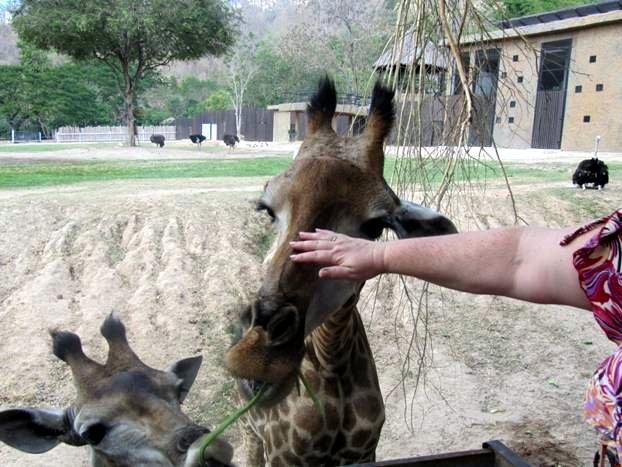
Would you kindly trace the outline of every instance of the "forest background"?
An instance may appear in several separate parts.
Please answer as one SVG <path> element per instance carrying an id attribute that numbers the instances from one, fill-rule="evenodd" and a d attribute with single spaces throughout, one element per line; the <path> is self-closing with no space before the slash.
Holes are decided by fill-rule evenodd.
<path id="1" fill-rule="evenodd" d="M 221 57 L 206 57 L 195 61 L 174 62 L 145 76 L 136 94 L 136 117 L 138 125 L 171 124 L 177 117 L 191 117 L 203 111 L 229 109 L 239 106 L 264 107 L 271 104 L 298 100 L 313 90 L 319 77 L 328 71 L 335 79 L 341 93 L 364 95 L 376 60 L 382 53 L 394 29 L 397 0 L 240 0 L 230 2 L 241 18 L 235 44 L 227 54 Z M 40 130 L 44 137 L 50 137 L 54 129 L 61 126 L 117 125 L 124 123 L 122 97 L 118 95 L 112 72 L 103 63 L 95 61 L 76 61 L 59 54 L 42 51 L 20 42 L 10 22 L 0 25 L 0 137 L 5 139 L 11 130 Z M 503 0 L 482 12 L 493 24 L 502 17 L 520 16 L 589 2 L 578 0 Z M 0 0 L 0 12 L 10 10 L 15 4 Z"/>

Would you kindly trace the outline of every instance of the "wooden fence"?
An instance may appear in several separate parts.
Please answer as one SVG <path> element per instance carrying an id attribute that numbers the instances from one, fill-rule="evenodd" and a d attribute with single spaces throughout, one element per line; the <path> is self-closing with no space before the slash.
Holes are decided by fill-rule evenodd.
<path id="1" fill-rule="evenodd" d="M 126 141 L 127 133 L 127 127 L 123 126 L 106 127 L 102 126 L 96 127 L 61 127 L 56 130 L 54 137 L 57 143 L 76 142 L 122 142 Z M 156 134 L 164 135 L 167 140 L 176 140 L 176 131 L 175 126 L 148 126 L 146 127 L 137 127 L 138 140 L 141 142 L 148 142 L 151 135 Z"/>
<path id="2" fill-rule="evenodd" d="M 235 114 L 233 110 L 229 110 L 209 111 L 201 113 L 192 118 L 179 118 L 175 120 L 176 133 L 178 139 L 186 139 L 191 134 L 203 134 L 203 124 L 215 124 L 217 127 L 217 139 L 222 140 L 224 134 L 239 134 L 243 135 L 246 141 L 273 141 L 273 111 L 262 108 L 249 108 L 243 108 L 242 115 L 241 130 L 236 129 Z"/>

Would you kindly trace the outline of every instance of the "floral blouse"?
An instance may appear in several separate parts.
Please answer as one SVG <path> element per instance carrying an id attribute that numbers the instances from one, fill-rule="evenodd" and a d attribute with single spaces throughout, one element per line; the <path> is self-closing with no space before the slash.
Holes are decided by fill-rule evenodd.
<path id="1" fill-rule="evenodd" d="M 603 443 L 616 448 L 622 458 L 622 270 L 622 252 L 621 248 L 622 234 L 622 208 L 613 213 L 582 227 L 562 240 L 560 245 L 567 245 L 578 236 L 596 228 L 601 227 L 595 235 L 582 247 L 573 253 L 573 263 L 578 273 L 580 284 L 592 305 L 594 317 L 609 339 L 618 345 L 616 351 L 601 363 L 592 377 L 587 388 L 584 406 L 587 422 L 603 435 Z"/>

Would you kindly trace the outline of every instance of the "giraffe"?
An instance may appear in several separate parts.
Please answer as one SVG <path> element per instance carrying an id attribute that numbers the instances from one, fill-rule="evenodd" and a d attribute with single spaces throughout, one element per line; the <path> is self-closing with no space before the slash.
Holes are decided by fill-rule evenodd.
<path id="1" fill-rule="evenodd" d="M 320 82 L 319 88 L 307 108 L 308 130 L 297 157 L 288 169 L 268 182 L 258 202 L 258 209 L 267 212 L 276 228 L 277 236 L 268 256 L 261 286 L 253 302 L 241 310 L 242 335 L 225 355 L 225 363 L 236 378 L 241 397 L 249 399 L 263 383 L 267 385 L 260 404 L 250 411 L 242 427 L 247 467 L 339 465 L 373 461 L 384 418 L 384 406 L 372 353 L 356 306 L 363 282 L 319 280 L 317 266 L 292 263 L 290 241 L 296 240 L 298 232 L 321 228 L 369 239 L 377 239 L 385 227 L 393 229 L 400 238 L 453 233 L 457 231 L 450 220 L 430 209 L 400 200 L 383 179 L 384 151 L 382 146 L 392 127 L 394 116 L 393 92 L 377 83 L 374 89 L 366 128 L 362 134 L 354 137 L 338 136 L 331 127 L 336 107 L 336 90 L 328 76 Z M 307 390 L 296 387 L 299 373 L 303 374 L 321 403 L 321 408 L 316 408 Z"/>
<path id="2" fill-rule="evenodd" d="M 127 341 L 125 328 L 121 321 L 111 314 L 104 321 L 100 329 L 110 348 L 105 365 L 97 363 L 84 354 L 80 338 L 75 334 L 64 331 L 51 331 L 54 355 L 69 364 L 77 392 L 76 401 L 65 409 L 17 408 L 0 411 L 0 440 L 12 447 L 28 453 L 39 454 L 49 451 L 60 443 L 76 446 L 88 445 L 91 449 L 91 466 L 96 467 L 195 467 L 200 465 L 199 444 L 203 435 L 209 433 L 208 429 L 192 422 L 181 410 L 181 404 L 192 386 L 202 361 L 200 356 L 179 360 L 163 371 L 146 366 L 132 350 Z M 231 446 L 221 439 L 217 439 L 206 451 L 207 466 L 222 467 L 229 465 L 233 454 Z"/>

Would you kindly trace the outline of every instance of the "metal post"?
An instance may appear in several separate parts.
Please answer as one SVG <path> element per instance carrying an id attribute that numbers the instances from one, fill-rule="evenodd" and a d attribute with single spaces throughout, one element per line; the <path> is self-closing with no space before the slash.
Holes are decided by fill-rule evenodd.
<path id="1" fill-rule="evenodd" d="M 42 140 L 42 136 L 40 130 L 38 133 L 38 141 L 41 142 Z"/>
<path id="2" fill-rule="evenodd" d="M 11 143 L 14 144 L 15 142 L 15 130 L 13 129 L 11 129 Z"/>
<path id="3" fill-rule="evenodd" d="M 596 136 L 595 150 L 593 158 L 596 159 L 598 158 L 599 143 L 600 143 L 601 136 L 599 135 L 600 136 Z"/>

